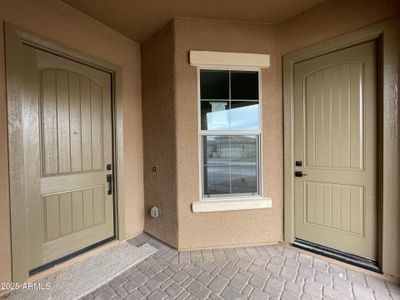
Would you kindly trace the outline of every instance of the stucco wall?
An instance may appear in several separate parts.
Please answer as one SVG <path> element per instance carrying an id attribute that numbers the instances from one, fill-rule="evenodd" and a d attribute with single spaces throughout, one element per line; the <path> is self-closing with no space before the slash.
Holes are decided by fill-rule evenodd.
<path id="1" fill-rule="evenodd" d="M 283 228 L 283 203 L 282 184 L 283 180 L 282 167 L 283 163 L 282 130 L 282 104 L 276 88 L 280 84 L 276 72 L 279 62 L 275 54 L 275 43 L 271 27 L 267 25 L 191 19 L 175 19 L 176 36 L 175 57 L 176 81 L 176 128 L 177 150 L 177 195 L 179 222 L 179 249 L 210 248 L 229 246 L 239 246 L 268 243 L 282 240 Z M 191 204 L 199 199 L 198 112 L 197 77 L 197 69 L 188 63 L 188 54 L 190 50 L 202 50 L 259 53 L 271 54 L 271 67 L 262 71 L 262 88 L 263 134 L 262 139 L 263 149 L 262 153 L 264 196 L 272 198 L 272 208 L 268 209 L 205 213 L 192 213 Z"/>
<path id="2" fill-rule="evenodd" d="M 174 22 L 170 23 L 144 43 L 141 47 L 142 60 L 143 106 L 144 165 L 145 191 L 145 231 L 173 246 L 178 247 L 178 227 L 176 192 L 176 165 L 175 98 L 174 63 Z M 151 218 L 149 212 L 152 205 L 160 208 L 160 216 L 156 219 Z M 156 171 L 152 171 L 155 166 Z"/>
<path id="3" fill-rule="evenodd" d="M 0 21 L 6 21 L 24 29 L 63 44 L 78 51 L 110 62 L 122 67 L 122 91 L 124 115 L 124 151 L 125 155 L 124 176 L 126 218 L 126 236 L 131 236 L 143 231 L 143 171 L 141 97 L 140 54 L 139 46 L 134 42 L 105 26 L 72 8 L 60 1 L 48 0 L 35 1 L 23 0 L 0 0 Z M 0 182 L 0 282 L 9 282 L 11 278 L 10 235 L 10 213 L 9 209 L 7 159 L 6 151 L 7 147 L 5 83 L 4 54 L 3 38 L 0 43 Z"/>
<path id="4" fill-rule="evenodd" d="M 283 239 L 283 157 L 282 56 L 287 53 L 386 19 L 398 14 L 399 3 L 395 0 L 376 0 L 360 1 L 329 0 L 305 12 L 276 25 L 265 25 L 233 22 L 179 18 L 174 20 L 175 28 L 174 37 L 170 36 L 170 40 L 175 39 L 174 71 L 176 75 L 169 80 L 175 80 L 175 114 L 176 150 L 174 159 L 176 159 L 176 200 L 178 208 L 178 248 L 183 249 L 208 248 L 268 243 Z M 262 71 L 263 107 L 263 171 L 264 195 L 272 198 L 274 206 L 270 209 L 228 212 L 200 213 L 191 213 L 191 204 L 199 199 L 198 116 L 197 74 L 196 68 L 189 66 L 188 55 L 190 50 L 201 50 L 265 53 L 271 54 L 271 68 Z M 157 225 L 152 228 L 157 231 Z"/>
<path id="5" fill-rule="evenodd" d="M 350 1 L 344 0 L 328 0 L 298 15 L 273 26 L 274 31 L 278 45 L 279 56 L 280 55 L 305 47 L 330 38 L 344 34 L 399 14 L 400 8 L 400 2 L 397 0 L 354 0 Z"/>

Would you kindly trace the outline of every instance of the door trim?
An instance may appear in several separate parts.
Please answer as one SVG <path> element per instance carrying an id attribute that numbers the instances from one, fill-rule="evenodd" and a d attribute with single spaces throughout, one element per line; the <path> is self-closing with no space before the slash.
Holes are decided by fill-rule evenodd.
<path id="1" fill-rule="evenodd" d="M 294 100 L 293 92 L 294 82 L 294 64 L 339 50 L 377 39 L 379 45 L 378 70 L 379 79 L 378 84 L 378 153 L 381 166 L 378 170 L 378 259 L 379 266 L 383 272 L 400 278 L 400 256 L 397 251 L 400 240 L 400 235 L 398 231 L 400 212 L 400 205 L 397 201 L 400 197 L 400 189 L 398 185 L 400 178 L 399 164 L 400 160 L 398 156 L 399 150 L 398 132 L 399 124 L 398 116 L 399 108 L 397 91 L 399 68 L 398 54 L 400 49 L 399 42 L 399 21 L 393 18 L 341 36 L 290 53 L 283 56 L 283 84 L 284 128 L 284 240 L 292 244 L 295 239 L 294 214 Z"/>
<path id="2" fill-rule="evenodd" d="M 8 134 L 9 166 L 10 200 L 11 212 L 12 280 L 16 282 L 24 282 L 29 276 L 29 269 L 25 252 L 29 250 L 27 243 L 27 233 L 25 219 L 25 209 L 24 182 L 24 166 L 23 151 L 19 150 L 22 144 L 22 131 L 19 126 L 22 117 L 19 106 L 22 101 L 22 95 L 19 91 L 19 86 L 12 79 L 13 74 L 10 74 L 10 69 L 18 69 L 18 51 L 14 47 L 17 43 L 29 46 L 90 67 L 109 73 L 112 79 L 111 85 L 112 95 L 111 99 L 112 103 L 113 166 L 114 186 L 114 236 L 119 240 L 123 240 L 125 236 L 125 211 L 123 177 L 124 156 L 123 147 L 123 121 L 122 98 L 122 72 L 121 67 L 106 61 L 79 52 L 59 43 L 29 32 L 4 22 L 4 26 L 6 58 L 7 104 Z"/>

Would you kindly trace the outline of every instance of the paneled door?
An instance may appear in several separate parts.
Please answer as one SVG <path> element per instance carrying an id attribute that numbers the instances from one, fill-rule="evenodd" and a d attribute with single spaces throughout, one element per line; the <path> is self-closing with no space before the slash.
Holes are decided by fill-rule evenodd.
<path id="1" fill-rule="evenodd" d="M 13 59 L 9 59 L 9 86 L 13 84 L 13 74 L 22 81 L 18 92 L 22 93 L 20 111 L 22 115 L 21 128 L 10 128 L 16 131 L 20 130 L 23 137 L 20 151 L 21 165 L 24 169 L 23 178 L 25 190 L 25 213 L 15 217 L 25 218 L 27 236 L 26 263 L 29 270 L 35 272 L 63 258 L 114 237 L 114 206 L 112 184 L 112 123 L 111 74 L 96 68 L 49 53 L 27 45 L 20 45 L 18 49 L 20 61 L 13 63 Z"/>
<path id="2" fill-rule="evenodd" d="M 298 63 L 294 66 L 295 128 L 295 237 L 299 239 L 377 261 L 377 98 L 376 91 L 377 69 L 376 63 L 377 51 L 377 44 L 373 41 L 348 48 Z"/>

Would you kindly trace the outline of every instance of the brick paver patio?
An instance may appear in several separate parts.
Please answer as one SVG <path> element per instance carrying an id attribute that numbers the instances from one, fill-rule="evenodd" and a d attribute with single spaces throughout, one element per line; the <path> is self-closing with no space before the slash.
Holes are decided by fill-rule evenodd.
<path id="1" fill-rule="evenodd" d="M 147 242 L 157 248 L 158 252 L 84 298 L 89 299 L 189 299 L 302 299 L 400 299 L 400 287 L 392 283 L 326 262 L 312 256 L 296 251 L 282 244 L 231 249 L 179 252 L 145 234 L 128 241 L 136 246 Z"/>

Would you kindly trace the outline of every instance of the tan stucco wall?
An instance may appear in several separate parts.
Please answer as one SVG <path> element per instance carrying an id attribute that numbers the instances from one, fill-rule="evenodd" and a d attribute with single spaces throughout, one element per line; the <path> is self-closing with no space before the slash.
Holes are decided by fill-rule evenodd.
<path id="1" fill-rule="evenodd" d="M 282 105 L 276 88 L 280 81 L 276 76 L 276 70 L 279 62 L 275 54 L 275 44 L 270 26 L 241 23 L 190 19 L 175 19 L 176 35 L 175 58 L 176 78 L 176 128 L 177 150 L 177 197 L 179 217 L 179 249 L 210 248 L 229 246 L 238 246 L 274 242 L 282 239 L 283 230 L 282 215 L 283 208 L 282 181 L 283 150 L 282 145 Z M 191 204 L 199 199 L 198 115 L 197 74 L 196 68 L 189 65 L 187 53 L 191 50 L 200 50 L 263 53 L 271 54 L 271 67 L 262 71 L 263 149 L 263 172 L 264 196 L 270 197 L 273 202 L 271 209 L 205 213 L 191 213 Z"/>
<path id="2" fill-rule="evenodd" d="M 145 192 L 145 231 L 177 248 L 178 228 L 176 193 L 176 161 L 175 106 L 174 53 L 174 23 L 170 23 L 144 43 L 141 47 L 142 60 L 143 108 L 144 164 Z M 152 205 L 160 208 L 160 216 L 156 219 L 151 218 L 149 212 Z M 153 167 L 157 168 L 155 173 Z"/>
<path id="3" fill-rule="evenodd" d="M 278 45 L 279 55 L 287 53 L 316 43 L 366 26 L 399 14 L 400 4 L 398 0 L 331 0 L 323 2 L 319 5 L 300 14 L 273 26 Z"/>
<path id="4" fill-rule="evenodd" d="M 397 0 L 376 0 L 360 1 L 329 0 L 312 9 L 279 24 L 273 25 L 265 25 L 233 22 L 178 18 L 174 20 L 174 35 L 168 32 L 170 45 L 174 40 L 175 54 L 174 58 L 162 56 L 163 47 L 157 53 L 169 61 L 174 61 L 174 73 L 169 82 L 174 82 L 175 92 L 174 100 L 168 99 L 175 104 L 175 129 L 176 149 L 170 146 L 169 151 L 175 151 L 175 157 L 170 152 L 168 159 L 176 159 L 176 173 L 172 174 L 176 180 L 176 201 L 178 208 L 178 234 L 175 230 L 169 230 L 163 238 L 163 223 L 157 226 L 157 220 L 152 221 L 152 233 L 162 239 L 170 239 L 169 235 L 178 235 L 178 249 L 214 248 L 218 247 L 268 243 L 283 239 L 283 132 L 282 81 L 282 56 L 287 53 L 386 19 L 397 14 L 399 5 Z M 271 54 L 271 67 L 262 72 L 263 104 L 263 167 L 264 195 L 271 198 L 274 206 L 270 209 L 228 212 L 200 213 L 196 214 L 191 212 L 191 204 L 199 199 L 199 188 L 197 78 L 196 68 L 189 66 L 188 55 L 189 50 L 201 50 L 265 53 Z M 145 83 L 144 90 L 154 88 L 150 83 Z M 153 141 L 158 147 L 164 147 L 161 142 Z M 145 116 L 145 122 L 155 117 Z M 154 47 L 159 46 L 153 39 Z M 148 110 L 156 110 L 149 105 Z M 162 40 L 159 32 L 157 39 Z M 160 63 L 163 58 L 156 58 Z M 163 188 L 168 191 L 166 183 Z M 146 51 L 152 51 L 147 46 Z M 169 84 L 163 81 L 164 86 Z"/>
<path id="5" fill-rule="evenodd" d="M 124 123 L 123 127 L 124 135 L 124 186 L 126 217 L 126 236 L 133 236 L 143 230 L 143 172 L 141 96 L 140 55 L 139 46 L 134 42 L 72 8 L 60 1 L 48 0 L 35 1 L 25 0 L 0 0 L 0 21 L 6 21 L 24 29 L 63 44 L 81 53 L 91 55 L 122 67 L 122 91 Z M 6 141 L 7 134 L 5 108 L 6 110 L 5 87 L 4 56 L 3 38 L 0 43 L 0 183 L 0 282 L 7 282 L 11 280 L 10 237 L 10 220 L 9 199 L 8 195 Z"/>

